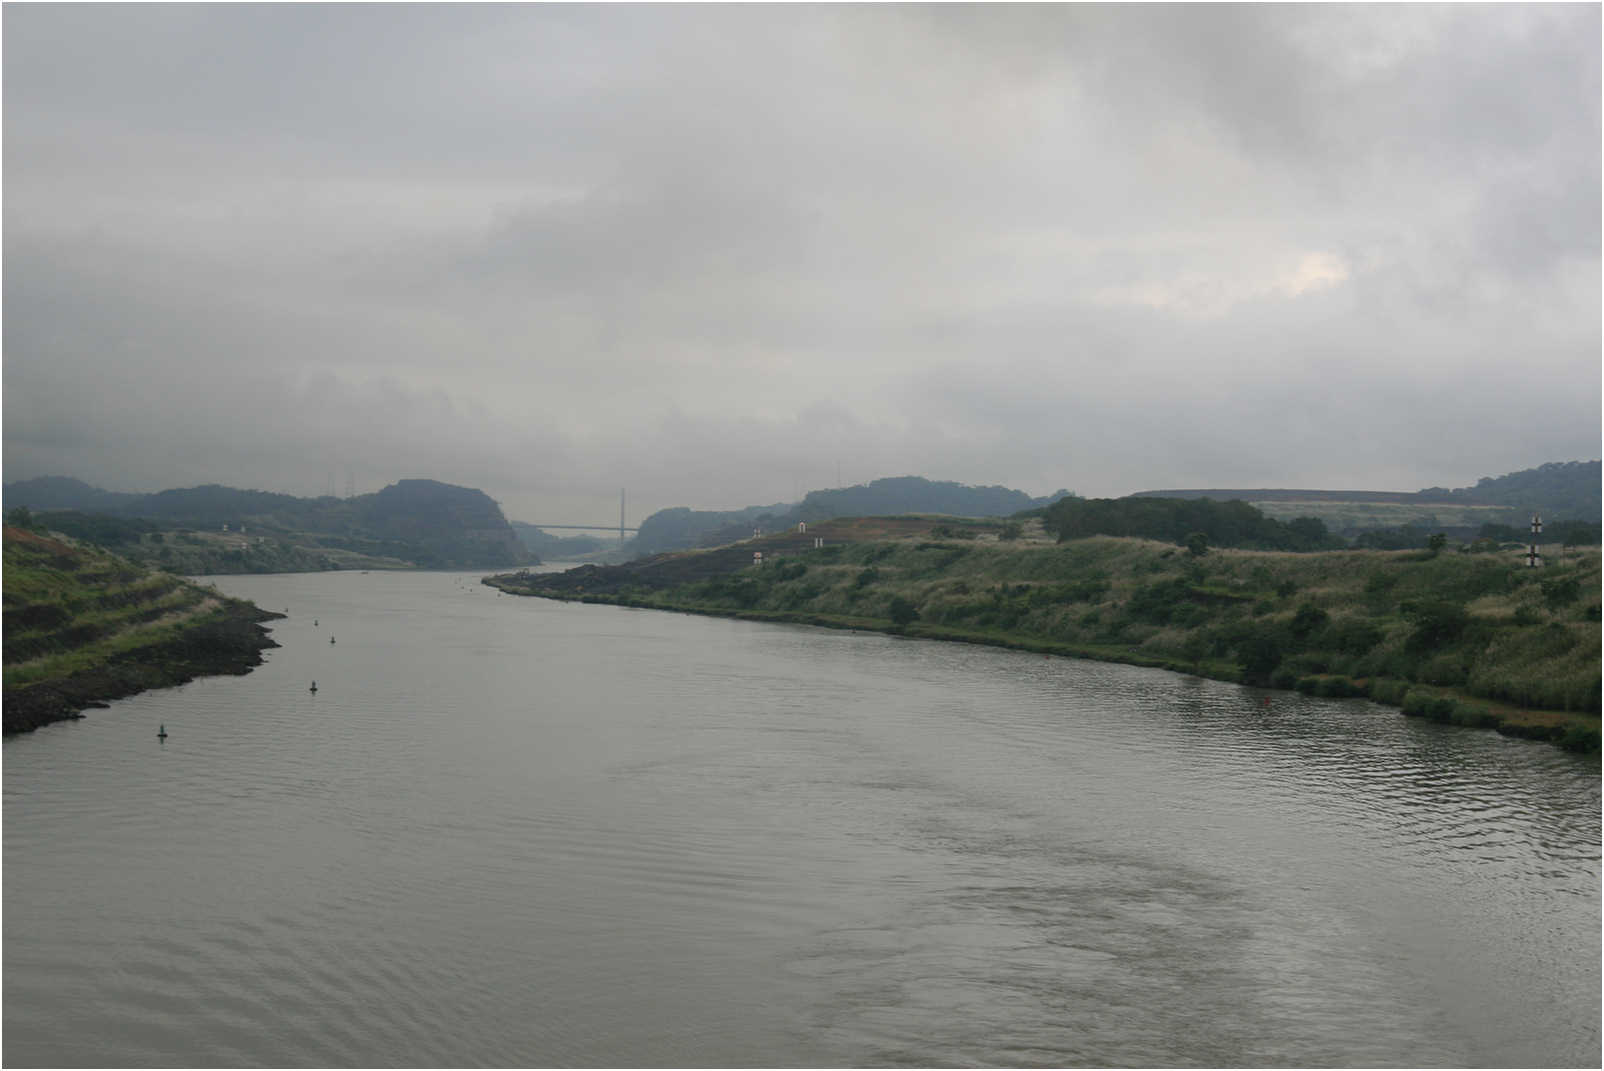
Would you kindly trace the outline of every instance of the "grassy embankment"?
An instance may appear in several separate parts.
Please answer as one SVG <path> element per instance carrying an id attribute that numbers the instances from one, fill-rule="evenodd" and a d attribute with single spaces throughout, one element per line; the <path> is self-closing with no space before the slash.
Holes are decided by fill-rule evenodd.
<path id="1" fill-rule="evenodd" d="M 69 544 L 51 536 L 8 525 L 4 529 L 4 731 L 20 731 L 76 714 L 82 708 L 150 688 L 181 683 L 201 674 L 243 672 L 260 661 L 259 650 L 273 645 L 256 622 L 278 616 L 165 573 L 154 572 L 103 551 Z"/>
<path id="2" fill-rule="evenodd" d="M 1170 544 L 1099 536 L 1060 544 L 985 541 L 981 539 L 910 538 L 805 549 L 756 540 L 725 554 L 723 570 L 692 570 L 697 554 L 663 556 L 663 564 L 625 571 L 492 577 L 485 582 L 509 592 L 756 619 L 878 630 L 1144 665 L 1333 697 L 1364 696 L 1434 720 L 1546 740 L 1578 752 L 1598 749 L 1600 692 L 1599 550 L 1568 551 L 1565 561 L 1532 571 L 1511 555 L 1361 551 L 1298 553 L 1216 549 L 1196 558 Z M 743 566 L 766 543 L 785 555 L 761 567 Z"/>

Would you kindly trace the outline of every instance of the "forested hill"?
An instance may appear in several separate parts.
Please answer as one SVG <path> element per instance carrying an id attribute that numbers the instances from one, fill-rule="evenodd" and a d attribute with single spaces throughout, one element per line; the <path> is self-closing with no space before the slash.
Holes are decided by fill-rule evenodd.
<path id="1" fill-rule="evenodd" d="M 108 491 L 69 477 L 42 477 L 5 484 L 3 489 L 4 503 L 7 508 L 22 506 L 37 510 L 75 510 L 95 512 L 115 510 L 146 496 L 136 493 L 116 492 Z"/>
<path id="2" fill-rule="evenodd" d="M 1512 513 L 1508 516 L 1485 516 L 1483 520 L 1517 521 L 1513 513 L 1537 511 L 1550 520 L 1601 521 L 1601 461 L 1595 460 L 1550 463 L 1497 477 L 1482 477 L 1475 486 L 1461 488 L 1431 487 L 1415 492 L 1268 488 L 1250 489 L 1170 489 L 1135 492 L 1131 498 L 1212 499 L 1220 501 L 1237 500 L 1258 504 L 1294 503 L 1301 504 L 1326 503 L 1378 504 L 1401 508 L 1416 507 L 1421 511 L 1436 505 L 1504 507 Z"/>
<path id="3" fill-rule="evenodd" d="M 1046 506 L 1071 493 L 1062 490 L 1044 498 L 1033 498 L 1024 492 L 1000 486 L 970 486 L 948 481 L 932 481 L 920 477 L 906 476 L 876 480 L 866 485 L 810 492 L 798 508 L 799 520 L 809 521 L 851 516 L 871 516 L 923 513 L 970 517 L 1010 516 L 1022 511 Z"/>
<path id="4" fill-rule="evenodd" d="M 1241 500 L 1218 501 L 1210 498 L 1165 498 L 1133 496 L 1121 499 L 1062 499 L 1043 512 L 1044 527 L 1062 542 L 1098 535 L 1155 539 L 1170 543 L 1195 546 L 1197 553 L 1210 546 L 1299 551 L 1334 549 L 1345 546 L 1345 541 L 1331 536 L 1320 519 L 1304 516 L 1282 523 Z"/>
<path id="5" fill-rule="evenodd" d="M 404 479 L 372 494 L 343 499 L 330 496 L 312 498 L 210 485 L 129 497 L 111 507 L 97 507 L 92 494 L 70 513 L 43 513 L 41 519 L 52 527 L 138 559 L 185 571 L 258 572 L 358 566 L 485 567 L 525 564 L 532 560 L 494 500 L 482 491 L 424 479 Z M 40 498 L 40 480 L 5 486 L 5 508 L 60 509 L 61 498 Z M 198 535 L 228 536 L 226 547 L 213 547 Z M 178 531 L 179 539 L 163 538 Z"/>
<path id="6" fill-rule="evenodd" d="M 1601 520 L 1601 479 L 1604 473 L 1600 460 L 1555 462 L 1497 477 L 1482 477 L 1474 487 L 1454 489 L 1430 488 L 1420 491 L 1421 495 L 1492 505 L 1501 505 L 1520 510 L 1535 510 L 1554 520 L 1569 519 L 1597 522 Z"/>
<path id="7" fill-rule="evenodd" d="M 1063 490 L 1041 498 L 1001 486 L 971 486 L 949 481 L 934 481 L 914 476 L 882 478 L 863 485 L 809 492 L 800 503 L 750 507 L 735 511 L 700 511 L 682 507 L 660 510 L 644 520 L 630 548 L 637 556 L 700 546 L 720 545 L 750 536 L 754 528 L 768 531 L 840 517 L 934 514 L 965 517 L 1009 516 L 1025 510 L 1041 508 L 1071 494 Z"/>

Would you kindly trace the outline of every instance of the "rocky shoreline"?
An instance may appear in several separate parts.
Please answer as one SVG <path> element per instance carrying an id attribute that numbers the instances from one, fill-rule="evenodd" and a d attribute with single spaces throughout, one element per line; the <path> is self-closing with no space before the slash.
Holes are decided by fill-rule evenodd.
<path id="1" fill-rule="evenodd" d="M 5 690 L 2 721 L 4 735 L 28 732 L 54 722 L 80 718 L 84 709 L 108 707 L 108 702 L 156 688 L 177 686 L 203 676 L 242 675 L 264 662 L 262 651 L 278 646 L 262 623 L 285 615 L 260 609 L 248 603 L 230 599 L 220 612 L 165 643 L 114 657 L 95 668 L 63 678 Z"/>

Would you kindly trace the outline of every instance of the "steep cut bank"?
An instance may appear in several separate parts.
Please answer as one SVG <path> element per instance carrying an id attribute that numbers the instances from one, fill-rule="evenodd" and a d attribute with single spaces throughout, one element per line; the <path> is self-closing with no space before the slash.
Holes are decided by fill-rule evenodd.
<path id="1" fill-rule="evenodd" d="M 149 689 L 183 684 L 200 676 L 246 673 L 263 661 L 262 650 L 277 646 L 261 623 L 283 617 L 168 574 L 155 572 L 102 551 L 74 546 L 50 535 L 6 524 L 3 531 L 4 565 L 4 666 L 3 733 L 27 732 L 52 722 L 79 717 L 82 710 Z"/>
<path id="2" fill-rule="evenodd" d="M 1220 679 L 1333 697 L 1364 696 L 1430 719 L 1550 741 L 1577 752 L 1598 749 L 1600 697 L 1600 554 L 1596 548 L 1568 552 L 1541 570 L 1527 569 L 1513 552 L 1274 551 L 1196 548 L 1196 552 L 1154 540 L 1100 536 L 1048 544 L 1008 525 L 899 518 L 831 523 L 822 549 L 811 545 L 820 527 L 701 552 L 663 555 L 617 568 L 589 567 L 560 574 L 507 574 L 484 581 L 509 593 L 889 632 L 1154 666 Z"/>

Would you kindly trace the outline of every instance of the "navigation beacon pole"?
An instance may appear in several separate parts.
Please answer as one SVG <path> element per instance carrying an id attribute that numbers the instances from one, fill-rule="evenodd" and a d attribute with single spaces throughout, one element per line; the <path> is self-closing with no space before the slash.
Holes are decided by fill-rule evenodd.
<path id="1" fill-rule="evenodd" d="M 1536 568 L 1543 564 L 1541 555 L 1538 549 L 1538 537 L 1542 529 L 1542 523 L 1538 514 L 1533 514 L 1531 522 L 1531 542 L 1526 556 L 1528 567 Z"/>

